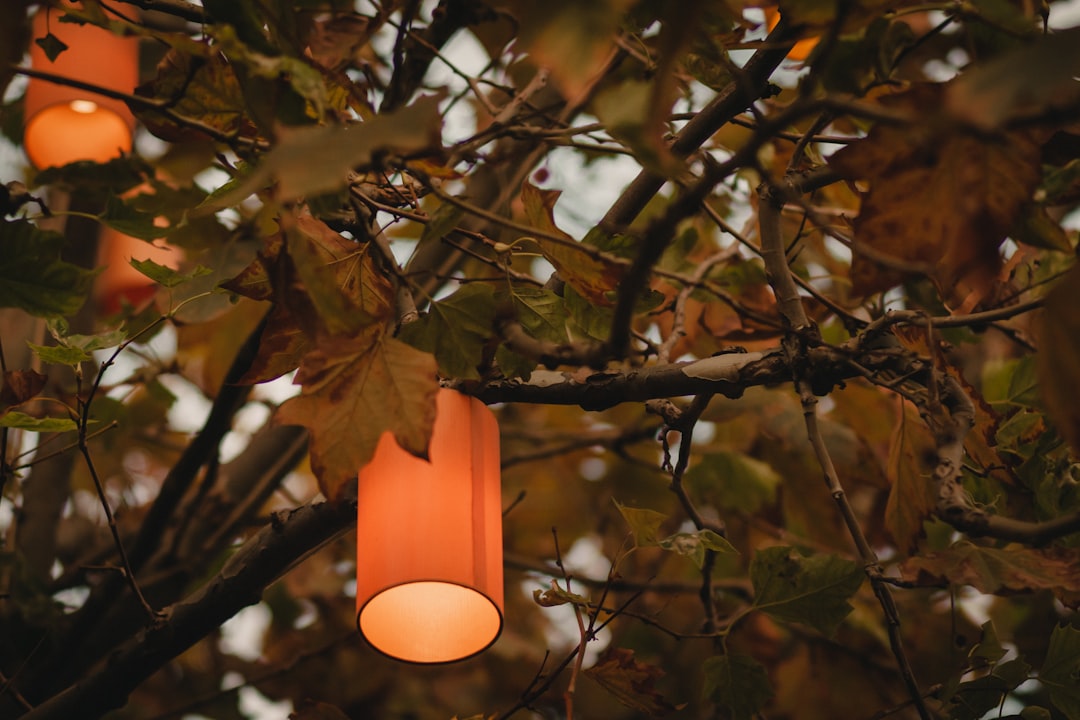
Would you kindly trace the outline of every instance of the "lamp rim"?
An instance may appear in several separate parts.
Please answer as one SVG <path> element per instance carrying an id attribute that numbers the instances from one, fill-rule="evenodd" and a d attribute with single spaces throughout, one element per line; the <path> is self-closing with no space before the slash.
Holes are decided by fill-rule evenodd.
<path id="1" fill-rule="evenodd" d="M 358 632 L 368 647 L 384 657 L 406 664 L 427 666 L 444 665 L 460 662 L 474 658 L 489 649 L 501 636 L 505 620 L 503 611 L 491 596 L 486 592 L 468 584 L 439 578 L 418 578 L 403 582 L 394 583 L 380 589 L 372 594 L 356 612 L 356 624 Z M 473 592 L 487 601 L 495 611 L 498 618 L 498 625 L 490 640 L 481 647 L 467 655 L 460 656 L 449 660 L 417 660 L 401 657 L 387 652 L 373 644 L 364 633 L 360 625 L 360 618 L 366 607 L 374 600 L 386 592 L 395 588 L 424 583 L 432 583 L 462 587 Z"/>

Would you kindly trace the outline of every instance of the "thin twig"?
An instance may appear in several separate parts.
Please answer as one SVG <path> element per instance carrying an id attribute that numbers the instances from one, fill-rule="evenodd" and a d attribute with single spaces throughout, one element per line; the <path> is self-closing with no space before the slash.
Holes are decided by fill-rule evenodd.
<path id="1" fill-rule="evenodd" d="M 90 413 L 90 404 L 93 392 L 83 401 L 81 390 L 81 372 L 76 368 L 77 391 L 79 406 L 78 449 L 83 458 L 94 485 L 120 560 L 124 577 L 133 593 L 147 615 L 149 622 L 157 620 L 158 614 L 145 598 L 137 581 L 122 540 L 108 499 L 89 450 L 87 439 L 86 428 Z"/>

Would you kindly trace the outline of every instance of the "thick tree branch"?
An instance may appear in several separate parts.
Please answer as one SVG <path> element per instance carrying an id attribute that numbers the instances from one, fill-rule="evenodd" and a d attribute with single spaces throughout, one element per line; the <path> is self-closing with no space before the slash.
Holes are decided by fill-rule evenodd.
<path id="1" fill-rule="evenodd" d="M 163 619 L 117 649 L 97 671 L 46 701 L 24 716 L 25 720 L 69 720 L 73 718 L 96 718 L 124 705 L 130 692 L 172 659 L 212 632 L 241 609 L 260 601 L 263 591 L 297 563 L 350 528 L 355 521 L 355 503 L 321 504 L 301 507 L 273 518 L 272 522 L 244 545 L 215 577 L 185 600 L 165 610 Z"/>

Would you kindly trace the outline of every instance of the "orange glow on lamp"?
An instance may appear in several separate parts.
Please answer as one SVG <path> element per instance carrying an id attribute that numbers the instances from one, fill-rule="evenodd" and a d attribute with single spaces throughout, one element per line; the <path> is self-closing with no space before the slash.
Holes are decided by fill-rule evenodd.
<path id="1" fill-rule="evenodd" d="M 383 434 L 372 461 L 358 472 L 357 624 L 364 637 L 377 651 L 401 661 L 430 664 L 461 660 L 481 652 L 493 643 L 502 629 L 503 593 L 499 433 L 495 417 L 482 402 L 454 391 L 442 388 L 438 393 L 436 418 L 427 463 L 402 450 L 389 432 Z"/>
<path id="2" fill-rule="evenodd" d="M 62 165 L 81 160 L 105 162 L 131 150 L 134 118 L 123 102 L 80 89 L 31 78 L 28 84 L 25 101 L 24 147 L 32 164 L 39 168 Z M 31 66 L 35 69 L 117 91 L 131 93 L 138 81 L 138 38 L 118 36 L 95 26 L 60 22 L 62 11 L 42 9 L 34 16 L 33 39 L 45 38 L 49 31 L 68 47 L 54 61 L 50 61 L 41 47 L 32 41 L 30 48 Z"/>
<path id="3" fill-rule="evenodd" d="M 158 264 L 176 270 L 179 266 L 183 256 L 180 250 L 169 246 L 150 243 L 104 226 L 99 237 L 98 265 L 104 268 L 95 283 L 95 296 L 102 312 L 112 314 L 120 310 L 124 302 L 137 307 L 153 297 L 159 286 L 132 266 L 130 260 L 151 260 Z"/>

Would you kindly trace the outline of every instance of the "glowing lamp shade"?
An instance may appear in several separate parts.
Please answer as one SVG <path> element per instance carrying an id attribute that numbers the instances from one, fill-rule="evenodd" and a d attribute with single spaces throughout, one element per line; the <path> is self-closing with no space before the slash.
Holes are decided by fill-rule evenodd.
<path id="1" fill-rule="evenodd" d="M 400 448 L 390 433 L 383 434 L 372 461 L 359 471 L 358 497 L 357 620 L 361 633 L 376 650 L 396 659 L 417 663 L 442 663 L 460 660 L 479 653 L 493 643 L 502 629 L 503 595 L 499 434 L 494 414 L 478 400 L 444 388 L 438 392 L 436 421 L 429 449 L 430 463 L 416 458 Z"/>
<path id="2" fill-rule="evenodd" d="M 123 102 L 79 89 L 32 78 L 26 88 L 24 146 L 32 165 L 41 168 L 61 165 L 82 160 L 104 162 L 131 150 L 134 118 Z M 34 69 L 130 94 L 138 81 L 138 39 L 120 37 L 98 27 L 59 22 L 63 12 L 53 9 L 47 22 L 45 9 L 37 13 L 33 25 L 34 40 L 44 38 L 49 31 L 68 47 L 52 62 L 35 42 L 30 47 L 31 65 Z"/>
<path id="3" fill-rule="evenodd" d="M 102 230 L 99 241 L 98 265 L 104 267 L 95 283 L 95 296 L 101 310 L 108 314 L 117 313 L 125 302 L 133 306 L 139 306 L 151 298 L 157 290 L 157 285 L 130 264 L 130 260 L 151 260 L 160 265 L 177 269 L 182 259 L 181 251 L 173 247 L 154 244 L 123 234 L 107 227 Z"/>

